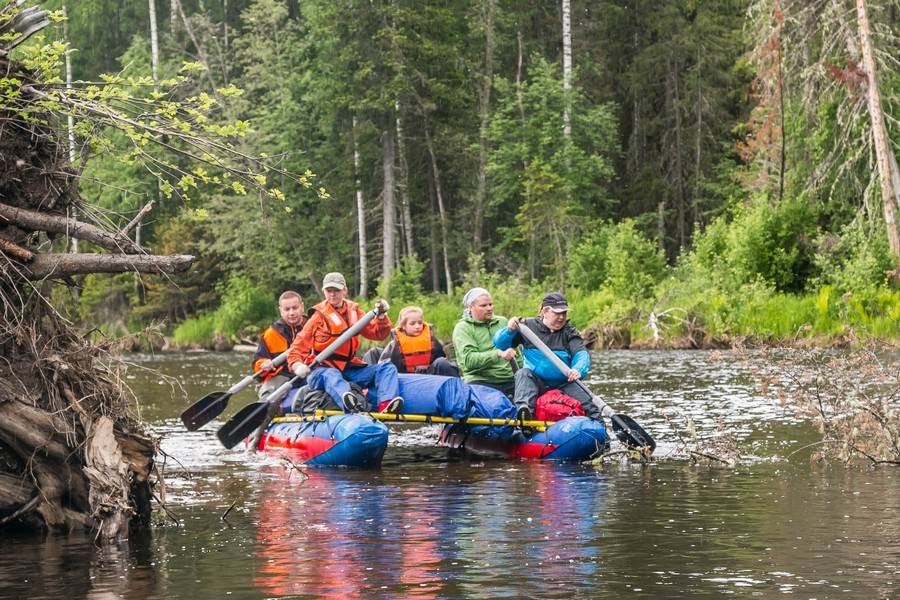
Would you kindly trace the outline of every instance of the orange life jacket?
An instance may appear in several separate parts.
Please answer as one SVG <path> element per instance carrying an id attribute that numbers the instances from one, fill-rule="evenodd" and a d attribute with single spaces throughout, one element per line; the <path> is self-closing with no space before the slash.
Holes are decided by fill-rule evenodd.
<path id="1" fill-rule="evenodd" d="M 256 353 L 252 371 L 259 372 L 263 363 L 288 350 L 296 334 L 300 332 L 307 319 L 303 317 L 297 326 L 292 327 L 280 319 L 264 331 L 261 337 L 261 344 Z M 276 375 L 285 373 L 286 366 L 281 366 L 260 377 L 260 382 L 265 382 Z"/>
<path id="2" fill-rule="evenodd" d="M 339 336 L 357 322 L 359 311 L 357 303 L 346 301 L 346 312 L 348 316 L 349 324 L 344 318 L 326 299 L 312 308 L 322 315 L 327 331 L 317 328 L 312 341 L 313 350 L 317 355 L 325 349 Z M 359 343 L 357 336 L 352 336 L 350 340 L 338 348 L 323 364 L 343 371 L 354 359 Z"/>
<path id="3" fill-rule="evenodd" d="M 424 323 L 423 331 L 417 336 L 409 336 L 398 328 L 393 332 L 399 346 L 399 350 L 407 373 L 414 373 L 417 367 L 427 367 L 431 364 L 434 347 L 431 327 L 428 323 Z"/>

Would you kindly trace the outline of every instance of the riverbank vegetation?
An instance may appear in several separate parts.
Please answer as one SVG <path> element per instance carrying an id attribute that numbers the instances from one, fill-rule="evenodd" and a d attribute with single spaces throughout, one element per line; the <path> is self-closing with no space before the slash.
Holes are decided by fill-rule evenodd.
<path id="1" fill-rule="evenodd" d="M 537 3 L 514 0 L 342 3 L 314 0 L 153 0 L 122 5 L 111 0 L 69 2 L 67 28 L 48 33 L 70 43 L 73 78 L 113 84 L 141 85 L 177 75 L 188 58 L 197 70 L 196 83 L 160 100 L 191 96 L 218 100 L 204 125 L 240 135 L 241 152 L 272 158 L 263 181 L 284 191 L 265 195 L 239 183 L 215 183 L 207 171 L 182 170 L 178 162 L 142 163 L 133 159 L 133 139 L 118 134 L 96 148 L 76 125 L 74 156 L 82 193 L 117 228 L 137 219 L 130 235 L 146 249 L 199 257 L 191 271 L 165 278 L 95 274 L 79 280 L 80 290 L 60 303 L 83 329 L 116 335 L 159 323 L 172 347 L 214 347 L 251 339 L 276 314 L 275 299 L 283 289 L 298 289 L 312 305 L 323 273 L 340 269 L 363 304 L 384 294 L 397 310 L 404 303 L 421 304 L 442 337 L 448 337 L 467 286 L 489 286 L 501 314 L 531 314 L 547 290 L 563 287 L 573 302 L 572 319 L 603 347 L 711 347 L 753 344 L 838 345 L 900 335 L 897 222 L 900 75 L 897 0 L 825 3 L 794 0 L 744 0 L 726 3 L 671 2 L 661 6 L 618 0 Z M 285 180 L 282 172 L 309 173 L 305 182 Z"/>

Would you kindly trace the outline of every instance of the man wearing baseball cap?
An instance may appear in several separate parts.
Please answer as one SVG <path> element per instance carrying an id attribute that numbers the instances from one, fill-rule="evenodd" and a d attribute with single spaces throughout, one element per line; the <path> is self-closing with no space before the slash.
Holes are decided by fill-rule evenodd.
<path id="1" fill-rule="evenodd" d="M 289 367 L 296 376 L 306 377 L 310 390 L 324 390 L 338 406 L 349 412 L 368 410 L 367 401 L 352 391 L 351 382 L 369 390 L 369 399 L 374 399 L 378 412 L 400 412 L 402 408 L 402 399 L 399 395 L 397 368 L 390 362 L 374 365 L 368 365 L 355 355 L 359 345 L 358 336 L 354 336 L 320 365 L 311 370 L 314 358 L 344 332 L 365 315 L 356 303 L 347 299 L 347 285 L 342 273 L 333 272 L 325 275 L 322 285 L 325 300 L 314 306 L 311 316 L 292 344 L 287 359 Z M 381 299 L 376 302 L 375 308 L 380 314 L 366 325 L 359 333 L 366 338 L 379 341 L 387 339 L 393 327 L 387 313 L 389 307 L 386 300 Z"/>
<path id="2" fill-rule="evenodd" d="M 495 333 L 493 340 L 496 347 L 502 351 L 522 344 L 525 364 L 516 374 L 514 399 L 518 420 L 530 420 L 534 415 L 536 398 L 550 389 L 556 389 L 578 401 L 585 415 L 596 420 L 602 419 L 601 411 L 593 402 L 590 395 L 575 383 L 586 376 L 590 369 L 590 358 L 581 335 L 575 327 L 568 322 L 569 307 L 565 296 L 559 292 L 552 292 L 543 297 L 538 317 L 523 319 L 515 316 L 509 320 L 506 327 Z M 518 331 L 520 322 L 526 325 L 570 368 L 565 375 Z"/>

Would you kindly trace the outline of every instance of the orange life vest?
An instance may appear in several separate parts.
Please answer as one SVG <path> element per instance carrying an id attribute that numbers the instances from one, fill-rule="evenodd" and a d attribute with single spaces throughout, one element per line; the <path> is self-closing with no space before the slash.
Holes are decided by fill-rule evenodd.
<path id="1" fill-rule="evenodd" d="M 292 327 L 280 319 L 264 331 L 261 337 L 262 344 L 256 353 L 252 371 L 259 372 L 264 363 L 289 349 L 296 335 L 303 327 L 307 319 L 303 317 L 297 326 Z M 265 382 L 277 375 L 285 372 L 286 366 L 281 366 L 260 377 L 260 382 Z M 262 353 L 264 348 L 267 353 Z"/>
<path id="2" fill-rule="evenodd" d="M 394 332 L 394 336 L 397 341 L 404 365 L 406 373 L 414 373 L 417 367 L 427 367 L 431 364 L 433 351 L 434 348 L 431 327 L 428 323 L 424 323 L 423 331 L 417 336 L 409 336 L 398 328 Z"/>
<path id="3" fill-rule="evenodd" d="M 317 328 L 312 341 L 313 350 L 317 355 L 325 349 L 339 336 L 357 322 L 359 310 L 357 303 L 345 300 L 349 323 L 327 300 L 315 305 L 313 309 L 321 314 L 327 331 Z M 336 368 L 342 371 L 353 361 L 359 344 L 357 336 L 353 336 L 350 340 L 338 348 L 323 364 Z"/>

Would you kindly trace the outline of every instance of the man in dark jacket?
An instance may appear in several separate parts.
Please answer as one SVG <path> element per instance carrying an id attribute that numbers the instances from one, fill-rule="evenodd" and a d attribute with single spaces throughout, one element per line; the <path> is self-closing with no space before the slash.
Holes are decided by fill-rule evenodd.
<path id="1" fill-rule="evenodd" d="M 581 335 L 568 321 L 567 315 L 569 308 L 565 296 L 557 291 L 546 295 L 542 301 L 539 315 L 535 318 L 511 318 L 506 326 L 494 335 L 493 342 L 497 349 L 505 350 L 522 344 L 525 366 L 516 373 L 514 400 L 519 420 L 528 420 L 534 415 L 535 400 L 549 389 L 557 389 L 578 401 L 587 416 L 596 420 L 601 420 L 601 411 L 593 402 L 590 395 L 577 384 L 590 371 L 590 358 Z M 519 323 L 525 323 L 569 368 L 565 375 L 518 331 Z"/>
<path id="2" fill-rule="evenodd" d="M 295 291 L 289 290 L 282 293 L 278 301 L 280 318 L 262 333 L 257 349 L 253 357 L 253 372 L 264 372 L 260 379 L 262 384 L 258 392 L 260 399 L 279 387 L 290 379 L 290 375 L 287 371 L 286 360 L 280 367 L 275 367 L 272 362 L 274 358 L 288 350 L 296 335 L 301 331 L 307 320 L 303 300 L 299 293 Z"/>

